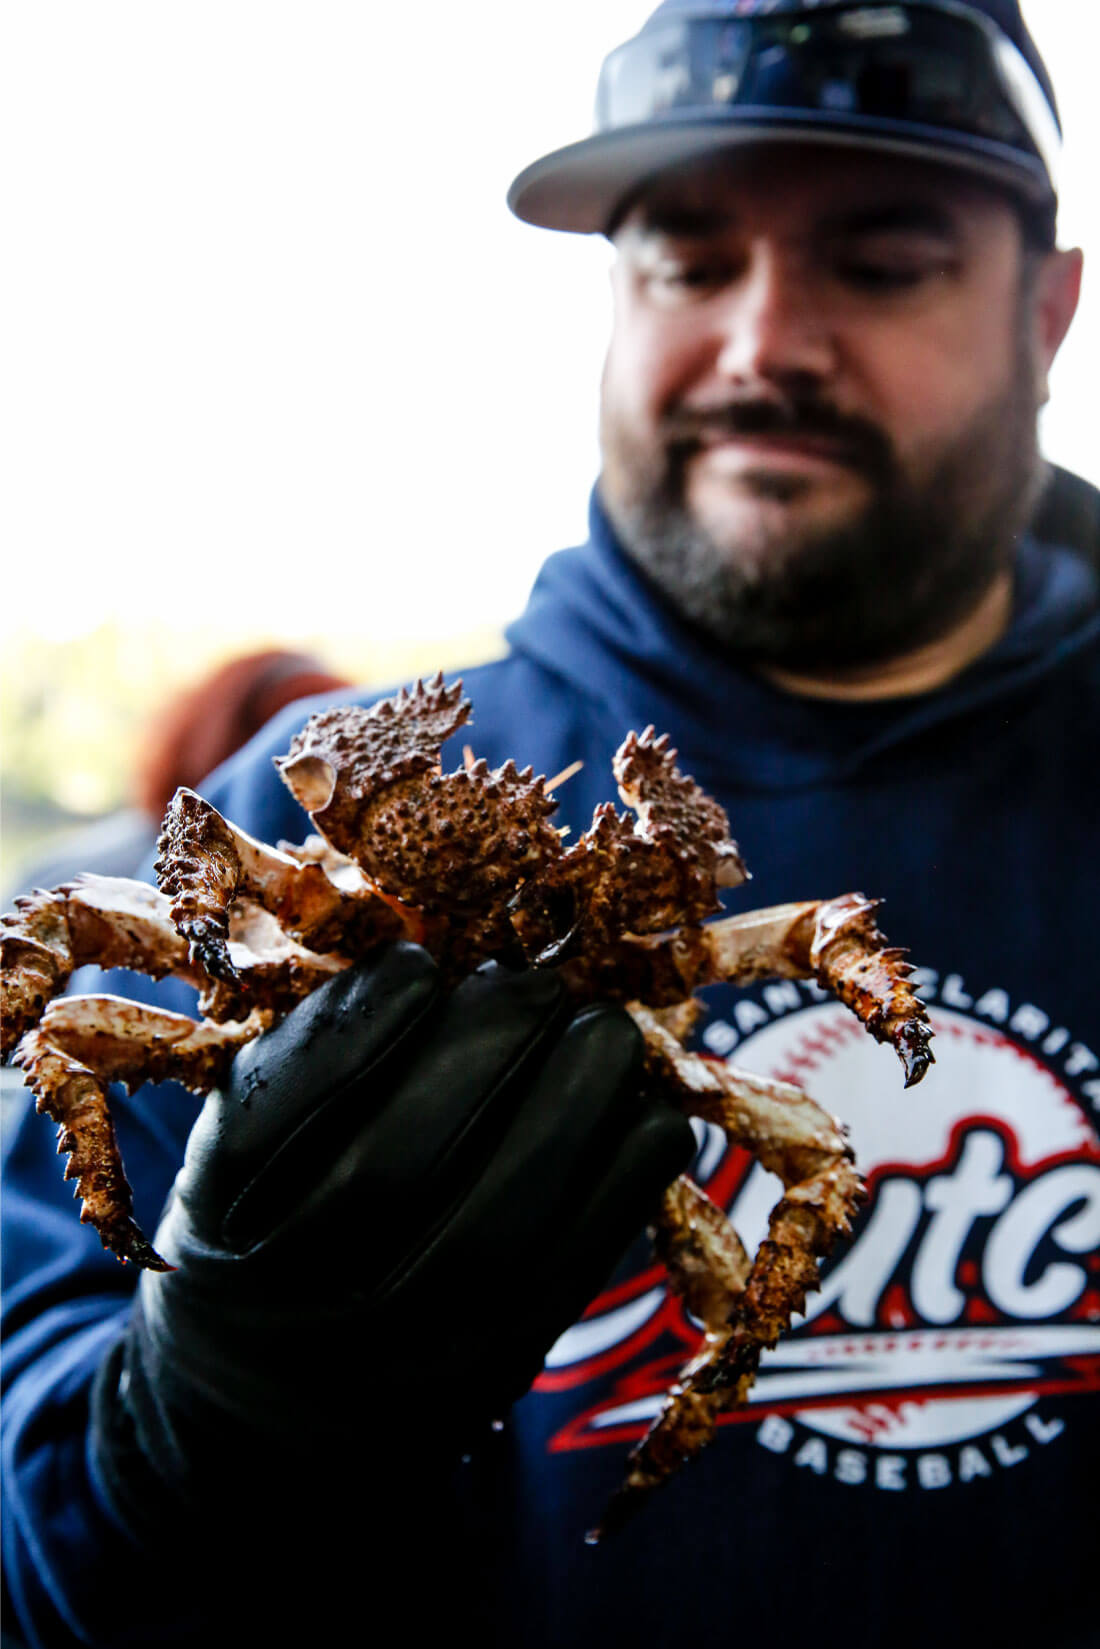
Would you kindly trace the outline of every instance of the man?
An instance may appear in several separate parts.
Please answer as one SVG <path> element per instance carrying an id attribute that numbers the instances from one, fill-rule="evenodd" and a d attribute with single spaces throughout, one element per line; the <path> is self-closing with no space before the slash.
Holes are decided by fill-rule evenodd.
<path id="1" fill-rule="evenodd" d="M 804 1319 L 765 1362 L 751 1405 L 617 1537 L 591 1550 L 583 1541 L 698 1330 L 664 1290 L 640 1239 L 606 1275 L 694 1144 L 664 1105 L 636 1106 L 637 1047 L 617 1010 L 568 1015 L 551 974 L 487 970 L 447 997 L 419 950 L 398 947 L 313 999 L 248 1054 L 205 1108 L 176 1091 L 118 1107 L 140 1220 L 153 1222 L 191 1140 L 156 1243 L 177 1270 L 130 1280 L 76 1232 L 38 1124 L 20 1130 L 11 1160 L 7 1572 L 17 1620 L 34 1643 L 216 1641 L 223 1627 L 342 1642 L 353 1631 L 415 1641 L 447 1629 L 510 1645 L 790 1641 L 855 1644 L 1095 1643 L 1098 1629 L 1085 1580 L 1093 1542 L 1097 1427 L 1100 1046 L 1090 919 L 1100 903 L 1090 795 L 1100 703 L 1098 582 L 1084 555 L 1027 531 L 1043 485 L 1035 417 L 1075 305 L 1081 260 L 1054 247 L 1053 94 L 1014 4 L 667 4 L 604 66 L 598 135 L 538 162 L 512 185 L 513 209 L 545 226 L 612 235 L 616 318 L 602 391 L 603 466 L 587 546 L 550 559 L 511 634 L 509 658 L 466 674 L 477 755 L 584 769 L 563 791 L 560 821 L 577 832 L 611 790 L 607 759 L 627 728 L 653 723 L 673 736 L 683 765 L 729 809 L 762 905 L 862 887 L 887 899 L 884 925 L 913 951 L 937 1027 L 937 1069 L 906 1094 L 890 1059 L 815 989 L 786 980 L 712 993 L 703 1047 L 803 1086 L 848 1122 L 870 1194 L 851 1243 L 830 1262 Z M 302 836 L 301 816 L 269 765 L 307 714 L 297 706 L 206 788 L 223 812 L 267 840 Z M 762 1235 L 776 1182 L 706 1133 L 692 1169 L 753 1243 Z"/>

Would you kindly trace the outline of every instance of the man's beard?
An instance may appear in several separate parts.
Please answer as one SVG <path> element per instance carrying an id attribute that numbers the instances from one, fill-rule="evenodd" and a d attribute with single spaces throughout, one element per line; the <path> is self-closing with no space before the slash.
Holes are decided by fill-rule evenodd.
<path id="1" fill-rule="evenodd" d="M 652 444 L 637 439 L 617 413 L 605 388 L 601 428 L 604 460 L 600 494 L 624 549 L 683 617 L 722 645 L 752 661 L 797 668 L 858 666 L 902 656 L 939 639 L 968 617 L 1011 558 L 1013 541 L 1028 517 L 1040 479 L 1035 403 L 1027 361 L 1020 358 L 1005 390 L 989 401 L 917 475 L 905 473 L 886 434 L 868 421 L 840 414 L 817 398 L 789 397 L 734 401 L 704 414 L 670 413 Z M 723 546 L 692 513 L 687 502 L 687 469 L 703 431 L 828 437 L 868 482 L 871 496 L 865 508 L 843 526 L 778 529 L 767 516 L 803 485 L 799 477 L 761 470 L 737 484 L 753 488 L 761 504 L 756 526 L 735 544 Z"/>

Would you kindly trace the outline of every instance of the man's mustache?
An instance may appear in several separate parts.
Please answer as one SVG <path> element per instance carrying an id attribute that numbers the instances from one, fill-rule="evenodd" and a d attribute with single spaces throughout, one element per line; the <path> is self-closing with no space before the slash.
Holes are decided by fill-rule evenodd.
<path id="1" fill-rule="evenodd" d="M 661 434 L 670 446 L 695 450 L 707 437 L 769 435 L 824 440 L 837 447 L 840 460 L 879 475 L 891 470 L 895 459 L 892 444 L 886 434 L 869 420 L 845 413 L 820 400 L 789 398 L 780 399 L 762 398 L 726 401 L 719 405 L 697 408 L 682 407 L 668 412 L 661 422 Z"/>

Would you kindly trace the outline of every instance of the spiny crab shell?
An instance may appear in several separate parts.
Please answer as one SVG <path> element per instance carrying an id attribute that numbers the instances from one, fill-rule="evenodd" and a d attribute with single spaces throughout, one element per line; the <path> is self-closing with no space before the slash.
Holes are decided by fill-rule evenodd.
<path id="1" fill-rule="evenodd" d="M 175 1078 L 201 1094 L 221 1083 L 236 1052 L 328 979 L 394 937 L 424 943 L 452 982 L 486 959 L 558 968 L 577 1001 L 608 998 L 624 1002 L 646 1040 L 646 1081 L 756 1155 L 785 1185 L 764 1242 L 750 1259 L 726 1218 L 688 1178 L 675 1182 L 654 1214 L 654 1239 L 672 1287 L 704 1328 L 702 1347 L 669 1392 L 663 1411 L 629 1458 L 627 1478 L 606 1513 L 604 1529 L 619 1527 L 653 1489 L 710 1440 L 720 1414 L 745 1402 L 763 1349 L 774 1344 L 818 1281 L 820 1260 L 847 1231 L 863 1191 L 843 1126 L 797 1087 L 698 1057 L 683 1046 L 699 1009 L 693 993 L 714 982 L 812 976 L 839 996 L 878 1040 L 894 1044 L 911 1085 L 932 1063 L 928 1020 L 908 981 L 910 966 L 875 926 L 876 903 L 858 892 L 719 918 L 718 889 L 743 883 L 747 874 L 723 809 L 675 766 L 676 751 L 651 728 L 627 736 L 611 763 L 626 815 L 604 803 L 572 846 L 551 824 L 553 784 L 509 762 L 494 770 L 471 757 L 455 773 L 442 772 L 440 747 L 470 717 L 470 703 L 440 675 L 369 707 L 334 708 L 313 716 L 276 766 L 318 831 L 301 847 L 269 847 L 242 832 L 195 792 L 180 789 L 170 803 L 159 842 L 158 887 L 92 875 L 23 897 L 0 923 L 4 1055 L 14 1050 L 42 1111 L 55 1119 L 85 1219 L 118 1256 L 153 1270 L 166 1268 L 137 1225 L 110 1118 L 106 1087 Z M 75 968 L 89 962 L 179 976 L 199 986 L 201 1021 L 110 996 L 58 997 Z"/>
<path id="2" fill-rule="evenodd" d="M 517 887 L 562 851 L 559 833 L 546 822 L 557 808 L 542 779 L 518 772 L 513 761 L 492 773 L 484 759 L 445 776 L 439 769 L 439 748 L 468 718 L 470 705 L 461 698 L 459 686 L 428 691 L 418 682 L 413 691 L 364 709 L 335 709 L 314 717 L 275 766 L 326 842 L 356 863 L 387 894 L 421 913 L 426 920 L 446 916 L 449 948 L 479 959 L 515 944 L 507 907 Z"/>

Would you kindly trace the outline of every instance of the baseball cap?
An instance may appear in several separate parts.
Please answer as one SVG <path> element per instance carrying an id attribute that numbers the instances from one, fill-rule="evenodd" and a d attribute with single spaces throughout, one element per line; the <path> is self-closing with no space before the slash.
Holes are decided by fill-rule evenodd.
<path id="1" fill-rule="evenodd" d="M 515 178 L 507 195 L 514 214 L 533 225 L 577 232 L 609 233 L 626 204 L 648 180 L 668 168 L 714 152 L 754 142 L 808 142 L 853 146 L 956 165 L 1010 191 L 1052 233 L 1057 196 L 1056 173 L 1061 133 L 1053 87 L 1015 0 L 717 0 L 663 0 L 636 36 L 608 54 L 599 76 L 594 134 L 537 159 Z"/>

